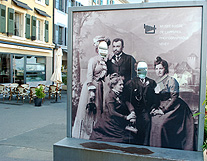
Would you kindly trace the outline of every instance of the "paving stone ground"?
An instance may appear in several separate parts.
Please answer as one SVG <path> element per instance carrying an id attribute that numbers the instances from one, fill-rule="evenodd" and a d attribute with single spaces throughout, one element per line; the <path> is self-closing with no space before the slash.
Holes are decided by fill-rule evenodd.
<path id="1" fill-rule="evenodd" d="M 66 91 L 62 91 L 62 100 L 57 100 L 61 103 L 50 103 L 55 101 L 54 99 L 50 100 L 46 97 L 45 101 L 40 108 L 35 106 L 34 107 L 34 103 L 29 104 L 29 99 L 25 100 L 24 104 L 20 100 L 18 104 L 14 97 L 10 102 L 7 98 L 3 103 L 1 96 L 0 99 L 0 123 L 1 121 L 0 130 L 0 161 L 53 161 L 53 144 L 66 137 L 66 106 L 67 98 Z"/>

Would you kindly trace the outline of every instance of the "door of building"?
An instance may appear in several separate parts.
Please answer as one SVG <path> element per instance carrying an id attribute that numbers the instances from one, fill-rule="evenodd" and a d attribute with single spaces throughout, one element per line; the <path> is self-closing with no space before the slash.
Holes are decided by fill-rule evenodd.
<path id="1" fill-rule="evenodd" d="M 20 84 L 24 84 L 24 75 L 25 71 L 24 73 L 25 69 L 24 71 L 25 68 L 24 63 L 25 65 L 25 60 L 24 56 L 18 55 L 13 55 L 13 82 L 16 83 Z"/>
<path id="2" fill-rule="evenodd" d="M 10 81 L 10 71 L 11 73 L 10 66 L 10 55 L 8 54 L 1 54 L 0 52 L 0 83 L 10 83 L 11 79 Z"/>

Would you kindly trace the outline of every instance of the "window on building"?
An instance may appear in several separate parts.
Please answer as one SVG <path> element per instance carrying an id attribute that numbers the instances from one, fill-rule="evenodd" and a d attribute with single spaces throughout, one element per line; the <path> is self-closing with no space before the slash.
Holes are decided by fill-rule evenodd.
<path id="1" fill-rule="evenodd" d="M 7 33 L 10 35 L 14 35 L 14 12 L 15 14 L 14 9 L 10 8 L 8 8 L 8 14 L 7 29 Z"/>
<path id="2" fill-rule="evenodd" d="M 55 7 L 55 8 L 59 9 L 59 0 L 56 0 Z"/>
<path id="3" fill-rule="evenodd" d="M 63 42 L 64 38 L 63 40 L 64 34 L 63 36 L 64 31 L 63 30 L 64 28 L 60 26 L 56 25 L 55 26 L 55 43 L 61 45 L 65 44 Z"/>
<path id="4" fill-rule="evenodd" d="M 16 12 L 15 11 L 14 24 L 14 35 L 17 36 L 18 36 L 22 37 L 23 35 L 23 14 Z"/>
<path id="5" fill-rule="evenodd" d="M 38 19 L 36 21 L 36 39 L 42 41 L 43 41 L 43 21 Z"/>
<path id="6" fill-rule="evenodd" d="M 45 19 L 45 42 L 48 42 L 49 40 L 49 21 L 46 21 Z"/>
<path id="7" fill-rule="evenodd" d="M 29 39 L 30 37 L 30 22 L 31 16 L 28 14 L 26 14 L 25 19 L 25 37 Z"/>
<path id="8" fill-rule="evenodd" d="M 41 56 L 21 55 L 12 54 L 4 53 L 0 53 L 0 83 L 8 83 L 15 82 L 20 84 L 28 82 L 37 81 L 45 81 L 46 79 L 46 57 Z M 26 77 L 26 81 L 25 79 Z"/>
<path id="9" fill-rule="evenodd" d="M 66 32 L 64 27 L 63 27 L 56 25 L 55 26 L 55 43 L 61 45 L 65 45 L 65 32 Z"/>
<path id="10" fill-rule="evenodd" d="M 93 3 L 95 3 L 97 5 L 103 5 L 103 0 L 96 0 L 96 2 L 93 1 Z"/>
<path id="11" fill-rule="evenodd" d="M 49 0 L 45 0 L 45 4 L 48 5 L 49 5 Z"/>
<path id="12" fill-rule="evenodd" d="M 24 77 L 25 71 L 24 64 L 25 56 L 21 55 L 18 55 L 14 54 L 13 57 L 13 70 L 12 74 L 13 74 L 12 78 L 14 83 L 23 84 L 24 84 Z"/>
<path id="13" fill-rule="evenodd" d="M 66 0 L 65 7 L 66 5 L 66 13 L 68 13 L 68 7 L 71 7 L 72 5 L 71 0 Z"/>
<path id="14" fill-rule="evenodd" d="M 35 2 L 41 4 L 41 5 L 45 5 L 47 0 L 35 0 Z"/>
<path id="15" fill-rule="evenodd" d="M 68 33 L 68 29 L 66 27 L 65 30 L 65 46 L 67 46 L 68 39 L 68 35 L 67 37 Z"/>
<path id="16" fill-rule="evenodd" d="M 31 40 L 36 40 L 36 20 L 37 20 L 35 16 L 32 16 L 31 22 L 32 20 L 31 25 Z"/>
<path id="17" fill-rule="evenodd" d="M 58 44 L 63 45 L 63 27 L 59 26 L 59 33 L 58 40 Z"/>
<path id="18" fill-rule="evenodd" d="M 93 0 L 92 3 L 92 5 L 96 5 L 96 0 Z"/>
<path id="19" fill-rule="evenodd" d="M 55 25 L 55 43 L 58 44 L 58 40 L 59 32 L 59 26 Z"/>
<path id="20" fill-rule="evenodd" d="M 81 3 L 76 1 L 75 5 L 76 4 L 75 6 L 82 6 L 82 4 Z"/>
<path id="21" fill-rule="evenodd" d="M 114 4 L 114 0 L 110 0 L 110 4 Z"/>
<path id="22" fill-rule="evenodd" d="M 38 81 L 42 81 L 46 80 L 46 58 L 44 57 L 31 56 L 27 56 L 26 65 L 26 82 Z"/>
<path id="23" fill-rule="evenodd" d="M 59 10 L 63 11 L 63 0 L 59 0 Z"/>
<path id="24" fill-rule="evenodd" d="M 0 5 L 0 32 L 2 33 L 6 33 L 6 6 L 1 4 Z"/>
<path id="25" fill-rule="evenodd" d="M 63 0 L 56 0 L 56 8 L 64 12 L 65 8 L 65 1 Z"/>

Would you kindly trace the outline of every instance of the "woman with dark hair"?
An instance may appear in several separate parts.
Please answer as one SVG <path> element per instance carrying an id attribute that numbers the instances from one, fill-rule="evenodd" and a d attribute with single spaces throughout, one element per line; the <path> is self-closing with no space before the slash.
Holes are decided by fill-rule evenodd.
<path id="1" fill-rule="evenodd" d="M 179 85 L 176 79 L 168 75 L 169 71 L 168 67 L 168 63 L 160 57 L 158 56 L 154 62 L 154 66 L 156 74 L 159 78 L 157 82 L 157 86 L 154 91 L 157 93 L 158 99 L 160 103 L 159 107 L 154 109 L 151 111 L 152 119 L 152 123 L 150 141 L 150 146 L 171 148 L 189 150 L 194 150 L 194 120 L 192 116 L 192 113 L 189 107 L 179 96 Z"/>
<path id="2" fill-rule="evenodd" d="M 106 38 L 102 36 L 98 36 L 93 39 L 95 48 L 95 52 L 98 54 L 90 59 L 88 63 L 87 78 L 87 79 L 84 83 L 82 88 L 76 115 L 73 128 L 72 129 L 72 137 L 85 139 L 89 139 L 90 136 L 92 132 L 93 127 L 97 120 L 97 119 L 101 117 L 103 110 L 103 82 L 107 72 L 106 58 L 108 53 L 108 49 L 110 44 L 110 39 Z"/>
<path id="3" fill-rule="evenodd" d="M 131 122 L 135 122 L 135 118 L 136 118 L 134 110 L 134 108 L 129 102 L 125 102 L 122 95 L 124 84 L 124 78 L 120 76 L 116 73 L 115 73 L 110 76 L 110 78 L 109 85 L 111 89 L 107 95 L 105 102 L 105 109 L 102 118 L 99 119 L 96 124 L 94 128 L 91 136 L 90 139 L 94 140 L 105 141 L 114 142 L 125 143 L 129 143 L 132 139 L 132 137 L 129 131 L 125 129 L 127 125 Z"/>

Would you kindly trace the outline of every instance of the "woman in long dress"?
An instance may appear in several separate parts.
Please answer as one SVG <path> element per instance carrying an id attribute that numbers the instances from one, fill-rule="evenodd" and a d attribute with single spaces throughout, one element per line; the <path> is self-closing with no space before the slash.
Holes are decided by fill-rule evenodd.
<path id="1" fill-rule="evenodd" d="M 133 138 L 130 131 L 125 129 L 130 123 L 131 122 L 135 122 L 135 118 L 136 118 L 134 110 L 134 108 L 130 103 L 125 101 L 123 96 L 122 95 L 124 84 L 124 78 L 120 76 L 116 73 L 115 73 L 110 76 L 110 78 L 109 85 L 111 89 L 108 93 L 105 102 L 105 109 L 102 118 L 99 119 L 96 124 L 94 128 L 91 136 L 90 139 L 95 140 L 112 142 L 125 143 L 131 143 L 131 142 Z"/>
<path id="2" fill-rule="evenodd" d="M 157 57 L 154 65 L 156 73 L 159 78 L 157 82 L 157 87 L 155 88 L 155 92 L 158 93 L 158 98 L 160 102 L 159 108 L 153 109 L 151 113 L 153 117 L 152 118 L 152 123 L 150 141 L 150 146 L 160 147 L 173 148 L 177 149 L 192 150 L 194 149 L 194 120 L 192 116 L 192 113 L 189 107 L 179 96 L 179 85 L 175 78 L 168 75 L 169 72 L 168 67 L 168 63 L 160 57 Z"/>
<path id="3" fill-rule="evenodd" d="M 88 63 L 87 78 L 86 82 L 84 82 L 81 92 L 77 111 L 75 119 L 73 128 L 72 129 L 72 137 L 85 139 L 89 139 L 90 136 L 92 132 L 93 127 L 97 120 L 97 118 L 101 117 L 103 110 L 103 82 L 105 77 L 107 73 L 106 58 L 106 56 L 108 52 L 108 48 L 110 44 L 110 40 L 109 39 L 102 36 L 97 36 L 94 40 L 95 52 L 96 50 L 97 55 L 91 58 L 90 59 Z"/>

